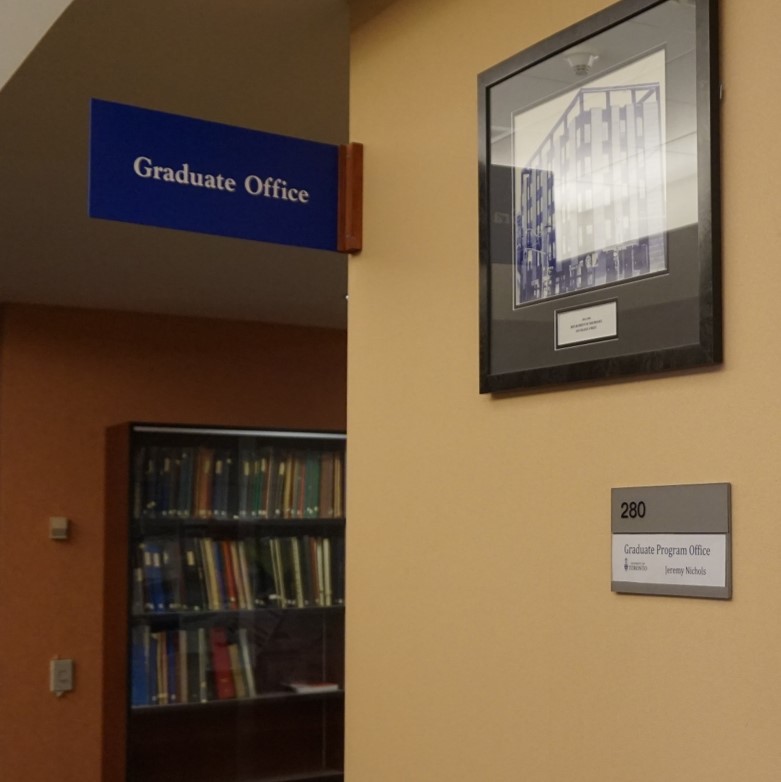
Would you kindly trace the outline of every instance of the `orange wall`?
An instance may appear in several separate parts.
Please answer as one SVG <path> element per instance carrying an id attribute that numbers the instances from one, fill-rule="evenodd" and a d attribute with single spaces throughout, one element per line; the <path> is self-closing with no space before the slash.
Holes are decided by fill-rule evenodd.
<path id="1" fill-rule="evenodd" d="M 4 308 L 0 373 L 0 779 L 9 782 L 92 782 L 99 779 L 100 745 L 104 435 L 107 426 L 130 420 L 164 422 L 331 429 L 345 428 L 346 335 L 340 331 L 13 305 Z M 76 659 L 76 690 L 59 700 L 48 692 L 48 662 L 53 655 Z M 73 521 L 72 539 L 65 544 L 48 541 L 48 516 L 65 515 Z"/>

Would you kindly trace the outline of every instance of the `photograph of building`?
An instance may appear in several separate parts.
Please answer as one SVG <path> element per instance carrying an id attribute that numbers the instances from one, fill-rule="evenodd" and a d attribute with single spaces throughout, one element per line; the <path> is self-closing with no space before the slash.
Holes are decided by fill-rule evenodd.
<path id="1" fill-rule="evenodd" d="M 515 254 L 514 307 L 560 295 L 665 271 L 666 263 L 664 236 L 666 228 L 660 86 L 656 83 L 580 88 L 531 158 L 518 168 L 515 181 Z"/>

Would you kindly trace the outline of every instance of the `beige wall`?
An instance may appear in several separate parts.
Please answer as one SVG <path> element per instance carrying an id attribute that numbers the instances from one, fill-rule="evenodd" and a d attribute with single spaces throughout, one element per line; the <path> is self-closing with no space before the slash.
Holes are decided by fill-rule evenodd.
<path id="1" fill-rule="evenodd" d="M 716 370 L 493 399 L 478 394 L 476 73 L 608 4 L 601 1 L 399 0 L 353 33 L 351 138 L 366 144 L 365 252 L 351 260 L 348 394 L 349 466 L 348 778 L 353 782 L 698 780 L 762 782 L 781 778 L 781 581 L 778 494 L 781 460 L 779 307 L 781 279 L 773 270 L 779 259 L 781 154 L 778 150 L 777 52 L 781 5 L 774 0 L 722 3 L 725 364 Z M 734 597 L 731 602 L 615 595 L 610 590 L 609 492 L 612 486 L 727 481 L 733 484 Z"/>

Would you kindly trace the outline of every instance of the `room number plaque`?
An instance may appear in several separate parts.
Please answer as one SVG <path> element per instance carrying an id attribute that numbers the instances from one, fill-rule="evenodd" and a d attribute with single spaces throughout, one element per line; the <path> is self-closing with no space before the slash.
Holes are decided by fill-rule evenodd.
<path id="1" fill-rule="evenodd" d="M 732 594 L 731 561 L 731 486 L 726 483 L 613 488 L 611 494 L 612 571 L 611 579 L 612 591 L 623 593 L 700 597 L 730 599 Z"/>

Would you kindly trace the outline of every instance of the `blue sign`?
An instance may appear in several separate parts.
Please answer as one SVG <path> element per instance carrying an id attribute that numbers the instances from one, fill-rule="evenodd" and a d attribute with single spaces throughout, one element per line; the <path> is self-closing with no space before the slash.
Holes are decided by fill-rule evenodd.
<path id="1" fill-rule="evenodd" d="M 239 238 L 330 250 L 337 250 L 339 167 L 339 147 L 94 99 L 91 105 L 90 170 L 89 175 L 89 215 L 93 217 Z"/>

